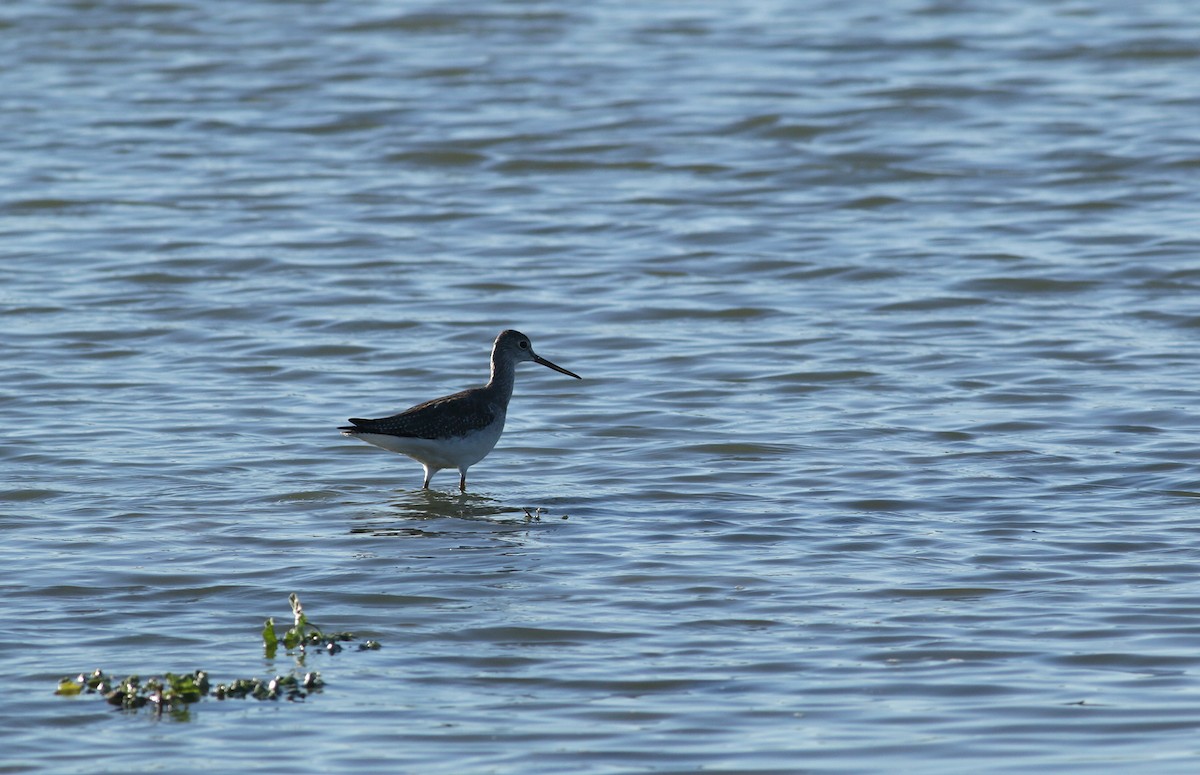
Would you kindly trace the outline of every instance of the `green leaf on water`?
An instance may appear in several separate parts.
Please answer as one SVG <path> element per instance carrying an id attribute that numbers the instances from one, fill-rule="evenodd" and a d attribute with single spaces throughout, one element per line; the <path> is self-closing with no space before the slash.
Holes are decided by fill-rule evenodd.
<path id="1" fill-rule="evenodd" d="M 273 659 L 277 650 L 278 644 L 278 638 L 274 624 L 273 617 L 268 617 L 264 624 L 262 632 L 262 638 L 265 652 L 267 659 Z"/>
<path id="2" fill-rule="evenodd" d="M 71 678 L 64 678 L 59 681 L 58 687 L 55 693 L 64 696 L 72 696 L 80 694 L 85 686 Z"/>
<path id="3" fill-rule="evenodd" d="M 293 627 L 285 632 L 283 639 L 283 643 L 286 648 L 290 650 L 293 649 L 302 642 L 302 636 L 299 631 L 299 627 Z"/>

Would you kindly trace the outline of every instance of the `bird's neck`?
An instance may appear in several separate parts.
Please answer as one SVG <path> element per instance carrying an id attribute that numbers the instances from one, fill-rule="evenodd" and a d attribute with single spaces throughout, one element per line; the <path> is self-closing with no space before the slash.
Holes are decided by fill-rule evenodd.
<path id="1" fill-rule="evenodd" d="M 511 398 L 515 379 L 515 363 L 507 359 L 498 358 L 493 350 L 491 361 L 491 373 L 487 388 L 492 391 L 498 392 L 506 398 Z"/>

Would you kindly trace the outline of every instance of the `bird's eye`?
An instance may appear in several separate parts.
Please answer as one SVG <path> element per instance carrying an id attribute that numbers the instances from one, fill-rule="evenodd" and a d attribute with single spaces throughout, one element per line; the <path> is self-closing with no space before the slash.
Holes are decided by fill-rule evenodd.
<path id="1" fill-rule="evenodd" d="M 529 342 L 524 340 L 523 340 L 519 342 L 519 347 L 524 350 L 529 348 Z"/>

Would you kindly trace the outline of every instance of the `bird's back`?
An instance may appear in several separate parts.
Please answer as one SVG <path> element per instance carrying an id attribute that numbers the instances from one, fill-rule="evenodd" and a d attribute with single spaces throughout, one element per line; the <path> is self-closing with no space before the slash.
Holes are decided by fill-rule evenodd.
<path id="1" fill-rule="evenodd" d="M 376 419 L 350 418 L 351 426 L 344 426 L 339 429 L 350 435 L 357 433 L 367 433 L 427 439 L 438 439 L 462 437 L 484 430 L 502 418 L 503 410 L 484 387 L 477 387 L 422 403 L 395 415 Z"/>

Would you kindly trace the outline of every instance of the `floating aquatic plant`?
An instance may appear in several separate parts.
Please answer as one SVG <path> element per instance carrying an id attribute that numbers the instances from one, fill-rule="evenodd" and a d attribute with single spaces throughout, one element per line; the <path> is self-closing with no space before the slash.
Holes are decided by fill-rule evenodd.
<path id="1" fill-rule="evenodd" d="M 281 643 L 290 652 L 297 649 L 305 653 L 311 647 L 319 647 L 332 654 L 342 651 L 341 642 L 353 641 L 354 633 L 346 632 L 325 633 L 308 621 L 297 595 L 293 593 L 288 597 L 292 608 L 294 625 L 280 636 L 275 625 L 274 618 L 270 617 L 265 621 L 262 633 L 264 648 L 267 658 L 274 658 L 278 647 Z"/>
<path id="2" fill-rule="evenodd" d="M 525 522 L 541 522 L 541 519 L 545 510 L 541 507 L 522 507 L 525 517 Z M 561 516 L 561 520 L 568 520 L 570 516 L 565 514 Z"/>
<path id="3" fill-rule="evenodd" d="M 100 694 L 111 705 L 127 710 L 149 707 L 159 714 L 168 711 L 176 715 L 184 713 L 189 705 L 207 696 L 218 700 L 254 698 L 260 701 L 286 699 L 290 701 L 301 701 L 310 693 L 320 691 L 324 684 L 319 672 L 313 671 L 298 675 L 295 671 L 268 679 L 256 678 L 238 678 L 226 683 L 213 684 L 206 672 L 202 670 L 179 674 L 169 672 L 143 680 L 136 674 L 119 680 L 99 669 L 89 673 L 61 679 L 55 693 L 62 696 L 77 696 L 83 694 Z M 354 634 L 345 632 L 325 633 L 308 621 L 298 598 L 294 593 L 288 597 L 292 608 L 294 625 L 280 637 L 271 618 L 267 619 L 262 632 L 263 642 L 268 658 L 273 658 L 280 642 L 290 653 L 296 650 L 306 653 L 306 647 L 320 645 L 327 653 L 336 653 L 342 650 L 340 643 L 354 640 Z M 381 646 L 377 641 L 368 640 L 358 645 L 358 650 L 378 650 Z"/>
<path id="4" fill-rule="evenodd" d="M 177 712 L 208 695 L 219 700 L 230 698 L 251 698 L 259 700 L 277 700 L 283 698 L 293 701 L 303 700 L 309 692 L 318 691 L 325 685 L 318 672 L 309 672 L 300 677 L 294 673 L 269 679 L 241 678 L 213 686 L 205 672 L 200 670 L 185 674 L 166 673 L 161 677 L 152 677 L 143 682 L 139 676 L 132 675 L 120 680 L 98 669 L 91 673 L 61 680 L 56 691 L 58 695 L 100 694 L 111 705 L 127 710 L 136 710 L 148 706 L 158 713 L 166 711 Z"/>

